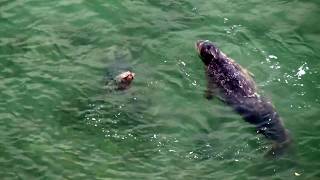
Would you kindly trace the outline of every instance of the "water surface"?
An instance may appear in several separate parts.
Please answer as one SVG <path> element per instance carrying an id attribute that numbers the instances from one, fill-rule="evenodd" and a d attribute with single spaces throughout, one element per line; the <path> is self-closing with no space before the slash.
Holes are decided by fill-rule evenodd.
<path id="1" fill-rule="evenodd" d="M 302 1 L 271 0 L 227 1 L 168 0 L 164 1 L 148 0 L 72 0 L 68 1 L 0 0 L 0 7 L 0 142 L 0 179 L 223 179 L 320 179 L 320 144 L 319 81 L 320 27 L 318 22 L 320 11 L 320 3 L 314 0 Z M 244 121 L 228 107 L 216 99 L 210 102 L 204 99 L 205 80 L 202 64 L 194 49 L 194 42 L 199 39 L 209 39 L 217 43 L 223 51 L 254 74 L 261 93 L 272 100 L 294 140 L 292 150 L 277 160 L 263 158 L 270 144 L 264 137 L 255 134 L 253 127 Z M 106 76 L 116 68 L 123 65 L 131 68 L 137 74 L 133 87 L 126 92 L 106 93 L 103 88 Z"/>

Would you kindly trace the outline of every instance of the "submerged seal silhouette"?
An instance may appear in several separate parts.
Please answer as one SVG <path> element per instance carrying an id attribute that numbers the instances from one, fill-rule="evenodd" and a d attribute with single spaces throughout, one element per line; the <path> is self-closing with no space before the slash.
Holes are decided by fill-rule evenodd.
<path id="1" fill-rule="evenodd" d="M 256 126 L 257 132 L 263 134 L 268 139 L 273 140 L 273 146 L 271 150 L 268 154 L 273 155 L 277 155 L 283 153 L 283 151 L 290 144 L 291 139 L 272 103 L 258 94 L 256 86 L 251 74 L 247 70 L 243 68 L 232 59 L 228 57 L 215 46 L 212 42 L 208 41 L 198 40 L 195 45 L 199 55 L 205 66 L 205 70 L 207 78 L 207 83 L 206 98 L 211 99 L 215 95 L 219 97 L 224 102 L 230 106 L 245 119 L 244 120 Z"/>

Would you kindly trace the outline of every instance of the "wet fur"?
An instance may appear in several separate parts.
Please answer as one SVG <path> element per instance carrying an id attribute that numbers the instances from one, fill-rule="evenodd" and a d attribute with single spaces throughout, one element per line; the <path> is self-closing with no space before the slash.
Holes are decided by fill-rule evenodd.
<path id="1" fill-rule="evenodd" d="M 272 140 L 274 143 L 273 147 L 269 154 L 280 154 L 282 151 L 291 141 L 287 131 L 284 127 L 277 112 L 271 103 L 264 98 L 258 95 L 256 86 L 254 81 L 247 71 L 238 64 L 235 61 L 228 57 L 212 44 L 214 47 L 199 47 L 199 43 L 197 44 L 200 58 L 202 59 L 205 65 L 205 71 L 208 83 L 206 93 L 206 97 L 211 100 L 214 95 L 219 97 L 223 101 L 231 107 L 244 118 L 244 120 L 256 126 L 257 132 L 263 134 L 268 139 Z M 208 48 L 204 50 L 198 48 Z"/>

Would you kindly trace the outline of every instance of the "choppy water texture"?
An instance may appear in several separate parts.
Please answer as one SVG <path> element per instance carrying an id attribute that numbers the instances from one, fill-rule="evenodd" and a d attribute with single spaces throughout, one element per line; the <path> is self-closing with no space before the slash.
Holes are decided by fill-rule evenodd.
<path id="1" fill-rule="evenodd" d="M 320 121 L 319 117 L 320 67 L 320 28 L 319 24 L 320 4 L 319 0 L 269 0 L 230 1 L 166 0 L 55 0 L 0 0 L 0 7 L 0 163 L 0 179 L 186 179 L 320 179 Z M 209 39 L 216 42 L 223 51 L 254 74 L 261 93 L 272 100 L 294 140 L 292 149 L 281 158 L 274 160 L 262 157 L 271 145 L 261 136 L 255 134 L 253 127 L 218 100 L 208 101 L 203 98 L 205 83 L 204 69 L 194 49 L 194 42 L 199 39 Z M 103 88 L 105 79 L 118 67 L 131 67 L 136 74 L 135 82 L 128 92 L 106 93 Z"/>

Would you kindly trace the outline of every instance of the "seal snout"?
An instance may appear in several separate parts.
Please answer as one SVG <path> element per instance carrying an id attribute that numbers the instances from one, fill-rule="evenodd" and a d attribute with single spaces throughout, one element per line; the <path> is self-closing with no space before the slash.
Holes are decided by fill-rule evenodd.
<path id="1" fill-rule="evenodd" d="M 125 71 L 127 72 L 123 72 L 117 76 L 116 76 L 115 80 L 117 85 L 117 89 L 120 90 L 124 90 L 129 88 L 135 76 L 135 73 L 134 73 L 130 71 Z"/>
<path id="2" fill-rule="evenodd" d="M 200 50 L 202 49 L 203 43 L 207 40 L 199 40 L 195 43 L 195 47 L 199 54 L 200 54 Z"/>
<path id="3" fill-rule="evenodd" d="M 124 72 L 123 72 L 117 76 L 116 76 L 115 80 L 120 83 L 121 82 L 129 83 L 134 79 L 135 75 L 135 73 L 128 71 Z"/>
<path id="4" fill-rule="evenodd" d="M 134 79 L 135 75 L 135 73 L 128 71 L 124 72 L 119 75 L 120 80 L 123 82 L 130 82 Z"/>
<path id="5" fill-rule="evenodd" d="M 135 73 L 130 72 L 124 79 L 128 81 L 132 81 L 134 79 Z"/>

